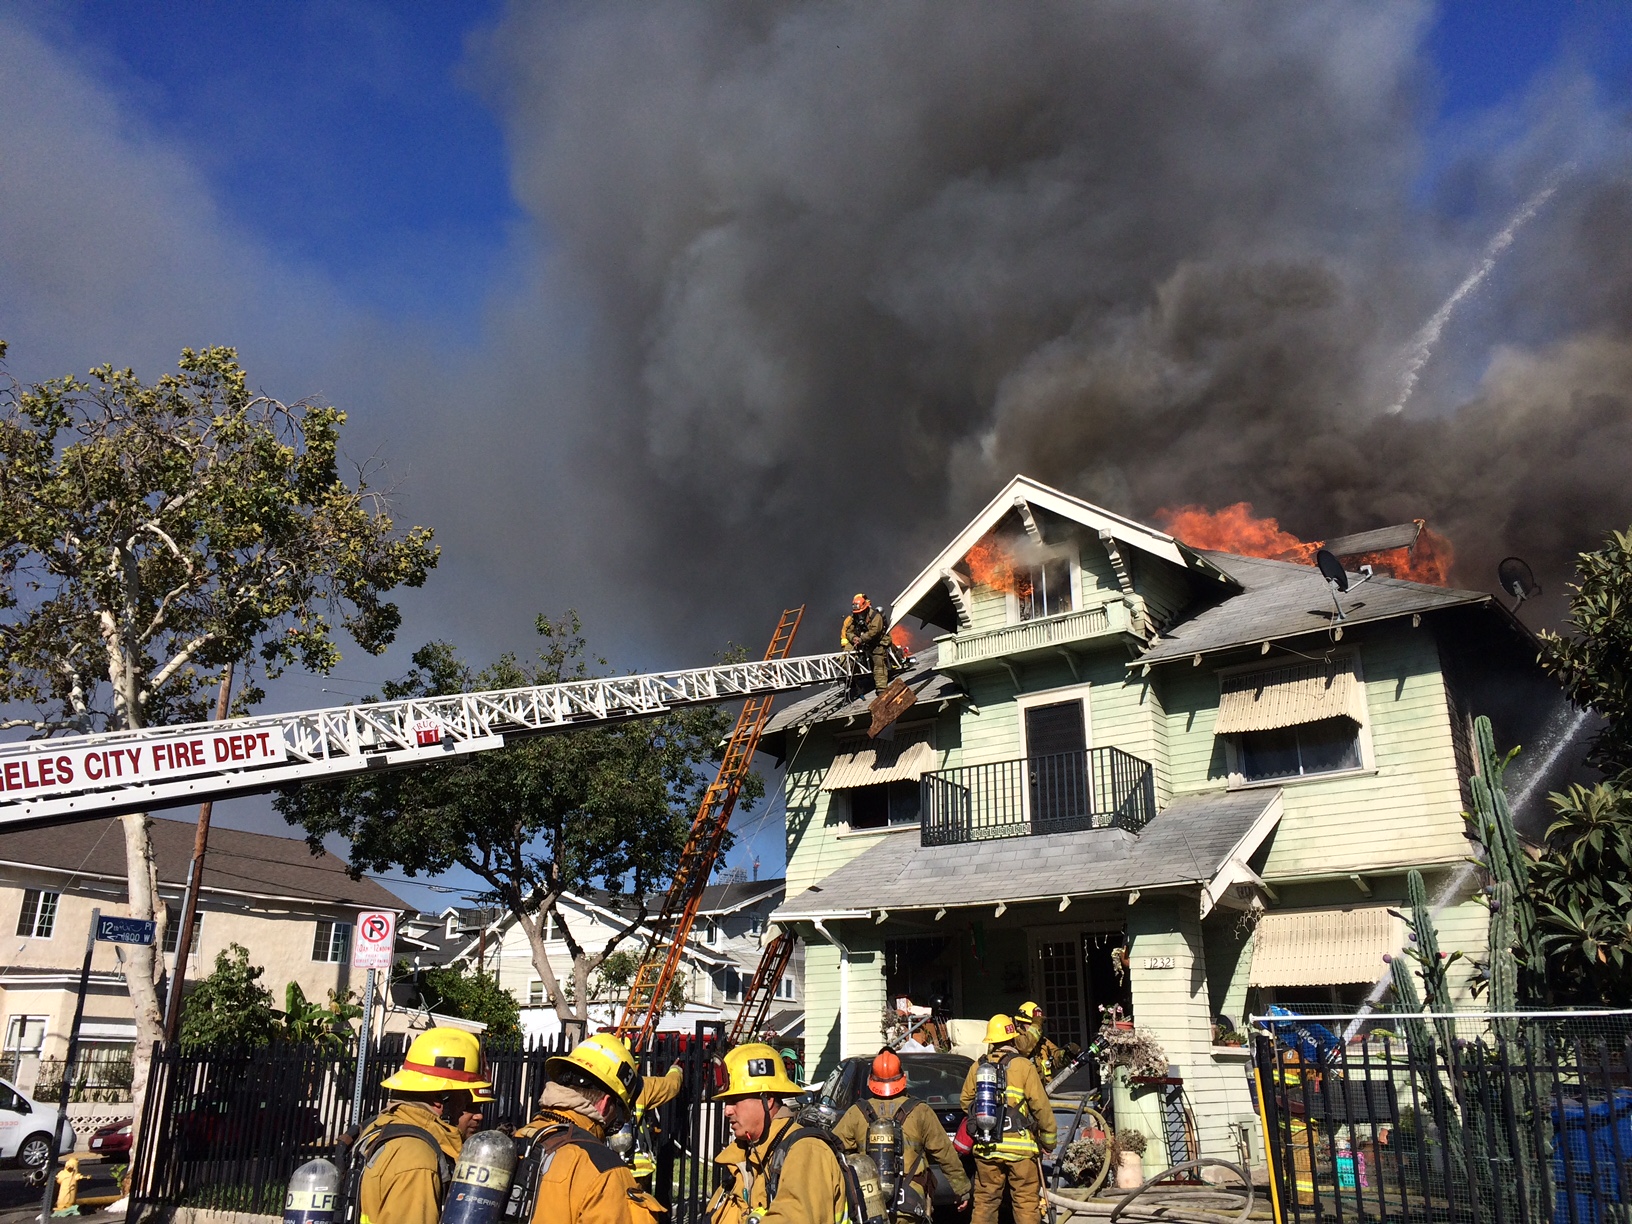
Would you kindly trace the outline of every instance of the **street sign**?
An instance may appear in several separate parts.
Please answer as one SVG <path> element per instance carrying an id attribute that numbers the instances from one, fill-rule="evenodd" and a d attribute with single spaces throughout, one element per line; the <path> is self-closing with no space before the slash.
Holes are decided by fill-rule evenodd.
<path id="1" fill-rule="evenodd" d="M 155 942 L 156 923 L 151 920 L 99 915 L 94 935 L 97 941 L 150 946 Z"/>
<path id="2" fill-rule="evenodd" d="M 365 911 L 358 913 L 351 966 L 359 969 L 388 970 L 392 967 L 394 951 L 396 914 L 390 911 Z"/>

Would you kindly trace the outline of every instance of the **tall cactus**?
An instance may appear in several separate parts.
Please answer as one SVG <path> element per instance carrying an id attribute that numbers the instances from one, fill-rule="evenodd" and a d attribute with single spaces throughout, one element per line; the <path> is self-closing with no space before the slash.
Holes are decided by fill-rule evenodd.
<path id="1" fill-rule="evenodd" d="M 1471 781 L 1475 811 L 1467 816 L 1471 831 L 1484 850 L 1484 865 L 1492 880 L 1489 896 L 1494 900 L 1489 929 L 1489 973 L 1493 988 L 1499 949 L 1514 953 L 1512 996 L 1500 1007 L 1492 1000 L 1491 1009 L 1504 1012 L 1538 1006 L 1545 998 L 1545 951 L 1529 890 L 1529 861 L 1516 834 L 1503 781 L 1507 760 L 1496 753 L 1490 720 L 1480 715 L 1473 724 L 1480 771 Z"/>

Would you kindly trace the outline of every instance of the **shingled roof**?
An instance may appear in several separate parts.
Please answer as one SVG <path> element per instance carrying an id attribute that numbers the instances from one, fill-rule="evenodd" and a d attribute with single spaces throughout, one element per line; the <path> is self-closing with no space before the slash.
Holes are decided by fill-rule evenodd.
<path id="1" fill-rule="evenodd" d="M 848 685 L 828 686 L 792 702 L 774 707 L 764 735 L 774 741 L 766 746 L 776 751 L 775 739 L 791 728 L 804 727 L 832 721 L 856 721 L 864 731 L 870 722 L 869 705 L 876 695 L 870 686 L 859 697 L 848 697 Z M 901 676 L 915 692 L 917 705 L 925 711 L 934 711 L 940 702 L 964 700 L 966 695 L 953 675 L 935 671 L 940 649 L 933 645 L 914 656 L 913 667 Z M 906 717 L 910 721 L 918 711 L 909 711 Z"/>
<path id="2" fill-rule="evenodd" d="M 249 832 L 217 826 L 211 829 L 201 888 L 259 897 L 291 898 L 326 904 L 400 910 L 411 908 L 393 893 L 370 879 L 350 879 L 345 862 L 328 853 L 313 856 L 304 840 Z M 108 817 L 60 827 L 40 827 L 0 832 L 0 863 L 65 870 L 80 876 L 122 880 L 126 877 L 125 845 L 119 817 Z M 196 822 L 154 818 L 150 827 L 160 884 L 184 888 L 193 852 Z"/>
<path id="3" fill-rule="evenodd" d="M 1237 581 L 1244 589 L 1162 630 L 1162 640 L 1138 656 L 1136 665 L 1159 664 L 1213 652 L 1330 629 L 1335 624 L 1332 597 L 1323 577 L 1315 566 L 1205 551 L 1203 557 Z M 1341 597 L 1345 627 L 1491 601 L 1488 593 L 1455 589 L 1378 576 Z"/>
<path id="4" fill-rule="evenodd" d="M 773 922 L 861 915 L 879 909 L 894 911 L 1043 900 L 1057 897 L 1120 894 L 1129 890 L 1208 883 L 1232 860 L 1246 861 L 1273 828 L 1281 812 L 1281 791 L 1271 788 L 1180 797 L 1153 819 L 1138 836 L 1115 828 L 927 847 L 911 836 L 888 836 L 816 885 L 790 898 L 772 914 Z"/>

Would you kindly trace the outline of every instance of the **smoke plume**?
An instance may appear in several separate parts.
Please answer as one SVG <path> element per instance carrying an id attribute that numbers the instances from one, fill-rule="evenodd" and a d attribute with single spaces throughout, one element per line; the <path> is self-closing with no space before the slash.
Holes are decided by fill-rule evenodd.
<path id="1" fill-rule="evenodd" d="M 1442 179 L 1457 200 L 1424 205 L 1418 184 L 1432 84 L 1420 46 L 1428 11 L 1421 5 L 937 3 L 515 8 L 476 53 L 509 126 L 517 190 L 545 246 L 537 292 L 574 318 L 573 407 L 599 556 L 617 555 L 641 583 L 763 602 L 839 599 L 862 585 L 892 594 L 963 519 L 1018 470 L 1147 521 L 1160 506 L 1248 502 L 1305 540 L 1423 517 L 1456 546 L 1458 582 L 1491 589 L 1497 558 L 1524 554 L 1555 593 L 1574 553 L 1632 518 L 1632 343 L 1632 196 L 1625 158 L 1588 84 L 1561 71 L 1501 135 L 1473 133 Z M 1476 271 L 1483 288 L 1440 326 L 1431 354 L 1412 348 L 1438 306 Z M 1503 242 L 1492 240 L 1539 191 L 1550 193 Z M 535 388 L 513 410 L 542 411 L 552 392 Z M 1412 361 L 1410 411 L 1390 413 Z"/>

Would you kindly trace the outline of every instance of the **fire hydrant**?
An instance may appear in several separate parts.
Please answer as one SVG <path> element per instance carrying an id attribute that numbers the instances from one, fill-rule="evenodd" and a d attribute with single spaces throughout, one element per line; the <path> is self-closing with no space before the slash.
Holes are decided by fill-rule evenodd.
<path id="1" fill-rule="evenodd" d="M 77 1210 L 77 1197 L 79 1183 L 88 1179 L 86 1175 L 78 1172 L 79 1160 L 77 1156 L 68 1156 L 64 1162 L 64 1166 L 56 1175 L 57 1191 L 52 1214 L 62 1214 Z"/>

